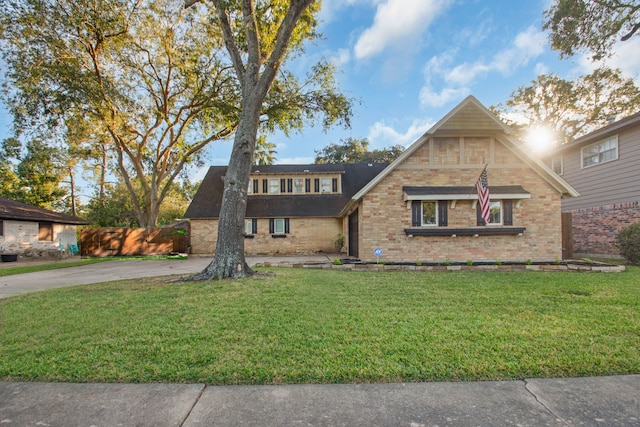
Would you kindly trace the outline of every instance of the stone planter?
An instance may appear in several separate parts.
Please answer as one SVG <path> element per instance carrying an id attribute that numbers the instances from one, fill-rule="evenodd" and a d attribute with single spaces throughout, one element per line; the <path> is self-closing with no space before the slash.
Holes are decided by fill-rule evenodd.
<path id="1" fill-rule="evenodd" d="M 16 254 L 1 254 L 0 256 L 2 260 L 2 262 L 16 262 L 18 257 L 18 255 Z"/>

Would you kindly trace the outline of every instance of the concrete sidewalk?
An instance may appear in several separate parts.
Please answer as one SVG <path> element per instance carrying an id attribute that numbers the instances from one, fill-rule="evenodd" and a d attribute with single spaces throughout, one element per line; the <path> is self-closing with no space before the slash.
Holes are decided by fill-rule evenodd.
<path id="1" fill-rule="evenodd" d="M 532 379 L 520 381 L 442 383 L 414 383 L 330 385 L 226 386 L 207 386 L 200 384 L 104 384 L 30 383 L 0 382 L 0 424 L 12 426 L 239 426 L 436 426 L 640 426 L 640 375 L 565 379 Z"/>

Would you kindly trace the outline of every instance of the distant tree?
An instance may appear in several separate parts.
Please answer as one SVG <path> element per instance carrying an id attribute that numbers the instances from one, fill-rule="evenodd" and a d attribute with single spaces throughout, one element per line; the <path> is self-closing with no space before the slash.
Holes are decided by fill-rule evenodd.
<path id="1" fill-rule="evenodd" d="M 320 150 L 315 151 L 316 156 L 315 163 L 320 164 L 326 163 L 330 164 L 351 163 L 367 162 L 378 163 L 386 163 L 391 162 L 401 155 L 404 150 L 404 146 L 396 145 L 391 147 L 369 151 L 369 141 L 365 138 L 361 139 L 349 137 L 349 138 L 340 140 L 340 144 L 333 143 Z"/>
<path id="2" fill-rule="evenodd" d="M 259 136 L 256 141 L 256 147 L 254 157 L 254 163 L 257 165 L 271 165 L 275 162 L 276 146 L 274 143 L 267 141 L 266 136 Z"/>
<path id="3" fill-rule="evenodd" d="M 625 79 L 617 69 L 601 68 L 575 80 L 566 80 L 554 75 L 541 75 L 528 86 L 523 86 L 514 91 L 506 102 L 506 107 L 499 105 L 493 108 L 506 122 L 513 125 L 518 137 L 523 139 L 526 128 L 537 125 L 544 125 L 554 132 L 560 144 L 570 142 L 576 138 L 606 125 L 614 118 L 621 118 L 636 113 L 640 108 L 640 90 L 631 79 Z M 508 118 L 514 114 L 527 120 L 526 125 L 516 123 Z"/>
<path id="4" fill-rule="evenodd" d="M 163 200 L 175 180 L 188 165 L 198 164 L 203 149 L 212 142 L 228 137 L 235 130 L 238 120 L 239 88 L 232 77 L 233 69 L 220 61 L 224 45 L 219 28 L 210 24 L 213 17 L 207 8 L 185 10 L 183 0 L 7 0 L 0 9 L 0 45 L 6 65 L 4 98 L 14 116 L 14 124 L 18 129 L 45 127 L 67 136 L 70 143 L 101 160 L 106 160 L 121 178 L 126 187 L 139 223 L 145 226 L 154 226 Z"/>
<path id="5" fill-rule="evenodd" d="M 8 198 L 48 209 L 54 209 L 55 205 L 67 192 L 59 185 L 64 178 L 63 159 L 64 152 L 48 146 L 38 139 L 29 140 L 23 147 L 20 141 L 14 138 L 4 140 L 2 146 L 3 152 L 0 156 L 1 163 L 0 174 L 3 180 L 0 188 L 3 197 Z"/>
<path id="6" fill-rule="evenodd" d="M 623 1 L 619 0 L 554 0 L 551 6 L 544 14 L 543 29 L 551 31 L 550 36 L 552 47 L 560 51 L 560 57 L 571 56 L 580 51 L 589 51 L 592 55 L 593 59 L 598 60 L 610 55 L 612 46 L 619 40 L 625 41 L 638 34 L 640 27 L 640 3 L 636 0 Z"/>

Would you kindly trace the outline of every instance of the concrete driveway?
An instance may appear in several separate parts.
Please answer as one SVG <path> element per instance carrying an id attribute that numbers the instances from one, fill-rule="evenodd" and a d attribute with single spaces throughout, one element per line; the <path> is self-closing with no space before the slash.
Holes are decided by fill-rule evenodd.
<path id="1" fill-rule="evenodd" d="M 0 299 L 15 295 L 49 289 L 136 278 L 172 275 L 185 275 L 202 271 L 210 262 L 213 257 L 204 257 L 192 256 L 185 260 L 117 260 L 94 264 L 0 277 Z M 256 263 L 271 262 L 274 266 L 280 263 L 315 262 L 329 262 L 332 258 L 328 255 L 310 255 L 308 256 L 282 257 L 247 257 L 248 264 L 253 267 Z M 25 265 L 19 261 L 15 266 Z"/>

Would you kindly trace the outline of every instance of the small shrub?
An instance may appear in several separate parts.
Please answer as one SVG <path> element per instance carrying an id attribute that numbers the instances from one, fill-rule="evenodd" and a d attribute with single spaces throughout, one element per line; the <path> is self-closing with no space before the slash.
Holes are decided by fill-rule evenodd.
<path id="1" fill-rule="evenodd" d="M 556 258 L 554 262 L 556 265 L 559 265 L 561 262 L 560 258 Z"/>
<path id="2" fill-rule="evenodd" d="M 498 258 L 495 262 L 495 264 L 499 266 L 502 265 L 502 261 L 499 259 Z"/>
<path id="3" fill-rule="evenodd" d="M 532 265 L 533 261 L 531 259 L 527 259 L 525 262 L 526 265 Z"/>
<path id="4" fill-rule="evenodd" d="M 617 242 L 621 255 L 632 264 L 636 265 L 640 265 L 640 221 L 620 229 L 617 235 Z"/>
<path id="5" fill-rule="evenodd" d="M 470 260 L 470 259 L 466 261 L 466 263 L 468 266 L 472 266 L 473 264 L 473 260 Z"/>
<path id="6" fill-rule="evenodd" d="M 334 266 L 335 265 L 343 265 L 342 261 L 338 258 L 334 258 L 332 262 Z"/>

